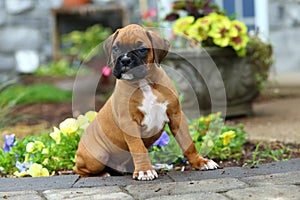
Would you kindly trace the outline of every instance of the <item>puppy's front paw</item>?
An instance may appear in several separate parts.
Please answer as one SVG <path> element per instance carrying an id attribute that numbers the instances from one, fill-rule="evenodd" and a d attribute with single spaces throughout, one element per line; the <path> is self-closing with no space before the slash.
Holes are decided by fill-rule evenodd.
<path id="1" fill-rule="evenodd" d="M 133 174 L 133 179 L 145 181 L 143 180 L 155 180 L 153 179 L 158 178 L 158 175 L 156 171 L 154 170 L 148 170 L 146 171 L 135 171 Z"/>
<path id="2" fill-rule="evenodd" d="M 195 159 L 191 160 L 189 160 L 193 168 L 200 170 L 212 170 L 220 168 L 219 165 L 212 160 L 206 159 L 199 156 Z"/>
<path id="3" fill-rule="evenodd" d="M 212 160 L 208 160 L 208 162 L 201 167 L 200 170 L 212 170 L 220 168 L 219 165 Z"/>

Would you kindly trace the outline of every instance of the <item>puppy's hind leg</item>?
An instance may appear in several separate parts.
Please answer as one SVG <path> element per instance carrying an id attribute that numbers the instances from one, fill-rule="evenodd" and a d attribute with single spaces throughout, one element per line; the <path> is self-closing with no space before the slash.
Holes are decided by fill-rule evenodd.
<path id="1" fill-rule="evenodd" d="M 109 176 L 109 174 L 103 172 L 105 165 L 100 162 L 96 159 L 90 154 L 82 143 L 83 142 L 79 142 L 78 149 L 76 155 L 76 164 L 73 171 L 77 174 L 78 174 L 82 177 L 95 176 Z"/>

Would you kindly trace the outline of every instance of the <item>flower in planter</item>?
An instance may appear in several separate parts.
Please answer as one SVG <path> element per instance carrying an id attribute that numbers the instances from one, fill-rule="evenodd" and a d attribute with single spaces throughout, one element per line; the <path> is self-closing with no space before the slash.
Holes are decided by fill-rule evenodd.
<path id="1" fill-rule="evenodd" d="M 204 17 L 196 19 L 191 16 L 182 17 L 177 19 L 173 27 L 174 33 L 178 35 L 183 35 L 189 39 L 196 40 L 203 46 L 211 46 L 228 47 L 232 47 L 236 51 L 239 56 L 244 56 L 246 52 L 245 50 L 249 40 L 249 36 L 247 34 L 247 27 L 241 22 L 237 20 L 231 21 L 227 16 L 220 14 L 215 13 L 211 13 Z"/>
<path id="2" fill-rule="evenodd" d="M 204 17 L 196 20 L 187 31 L 187 34 L 192 37 L 199 41 L 206 40 L 208 38 L 208 34 L 209 28 L 211 21 L 211 19 L 206 17 Z M 177 25 L 177 20 L 174 26 L 175 28 Z M 194 20 L 193 18 L 193 20 L 192 23 Z"/>
<path id="3" fill-rule="evenodd" d="M 247 28 L 245 24 L 240 22 L 241 21 L 235 20 L 232 23 L 233 27 L 237 30 L 238 34 L 236 37 L 232 37 L 230 41 L 230 47 L 231 45 L 236 52 L 240 51 L 241 54 L 244 55 L 246 54 L 246 48 L 244 48 L 248 43 L 250 39 L 248 36 L 247 32 Z"/>
<path id="4" fill-rule="evenodd" d="M 252 48 L 253 43 L 249 41 L 256 39 L 247 33 L 247 26 L 242 22 L 226 16 L 224 11 L 219 8 L 218 5 L 209 0 L 201 0 L 197 1 L 187 0 L 180 0 L 175 2 L 171 5 L 172 11 L 165 18 L 166 21 L 174 21 L 173 32 L 178 36 L 183 36 L 187 39 L 190 46 L 195 44 L 195 40 L 203 47 L 227 47 L 231 48 L 236 52 L 238 56 L 245 56 L 248 50 L 248 47 Z M 261 41 L 259 42 L 263 44 L 269 49 L 270 44 L 265 44 Z M 178 40 L 175 40 L 175 46 L 178 46 Z M 268 63 L 267 68 L 271 65 Z M 254 46 L 260 45 L 258 44 Z"/>
<path id="5" fill-rule="evenodd" d="M 154 9 L 151 9 L 141 14 L 141 18 L 143 22 L 143 24 L 147 27 L 154 27 L 158 26 L 158 22 L 156 22 L 157 16 L 157 9 L 153 8 Z"/>
<path id="6" fill-rule="evenodd" d="M 174 33 L 180 35 L 188 35 L 188 31 L 187 33 L 189 27 L 191 26 L 194 21 L 194 17 L 190 16 L 182 18 L 181 18 L 177 20 L 173 28 Z"/>
<path id="7" fill-rule="evenodd" d="M 234 28 L 233 24 L 231 22 L 228 17 L 213 13 L 206 17 L 211 17 L 215 18 L 211 20 L 211 29 L 208 34 L 212 39 L 213 37 L 213 41 L 217 46 L 224 47 L 228 46 L 231 39 L 238 36 L 238 30 Z"/>

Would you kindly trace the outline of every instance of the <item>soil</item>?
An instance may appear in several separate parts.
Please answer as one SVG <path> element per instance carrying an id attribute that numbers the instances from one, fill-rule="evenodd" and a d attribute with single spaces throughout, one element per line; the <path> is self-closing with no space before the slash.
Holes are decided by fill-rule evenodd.
<path id="1" fill-rule="evenodd" d="M 52 126 L 58 126 L 60 122 L 69 117 L 73 116 L 71 103 L 38 103 L 40 104 L 19 105 L 15 107 L 12 113 L 15 116 L 24 116 L 17 123 L 10 127 L 4 130 L 4 133 L 15 133 L 17 137 L 24 137 L 30 134 L 39 134 L 46 131 L 52 130 Z M 254 157 L 256 148 L 258 144 L 253 142 L 249 142 L 245 144 L 245 148 L 243 152 L 240 160 L 231 159 L 223 160 L 215 160 L 221 167 L 253 165 L 267 163 L 275 161 L 296 158 L 300 158 L 300 144 L 286 144 L 281 142 L 277 142 L 265 143 L 261 144 L 257 152 L 268 152 L 268 155 L 262 157 L 261 153 L 258 154 L 256 158 Z M 257 99 L 258 102 L 267 101 L 271 99 L 282 98 L 286 98 L 283 96 L 269 95 L 267 96 L 263 96 Z M 0 139 L 0 145 L 2 145 Z M 97 102 L 100 104 L 102 102 Z"/>

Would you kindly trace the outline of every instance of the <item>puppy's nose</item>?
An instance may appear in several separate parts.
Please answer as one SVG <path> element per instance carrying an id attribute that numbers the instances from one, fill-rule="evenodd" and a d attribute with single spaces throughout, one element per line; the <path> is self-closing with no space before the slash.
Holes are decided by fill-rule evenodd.
<path id="1" fill-rule="evenodd" d="M 126 66 L 130 65 L 132 61 L 130 57 L 124 56 L 123 59 L 122 57 L 120 61 L 122 65 Z"/>

